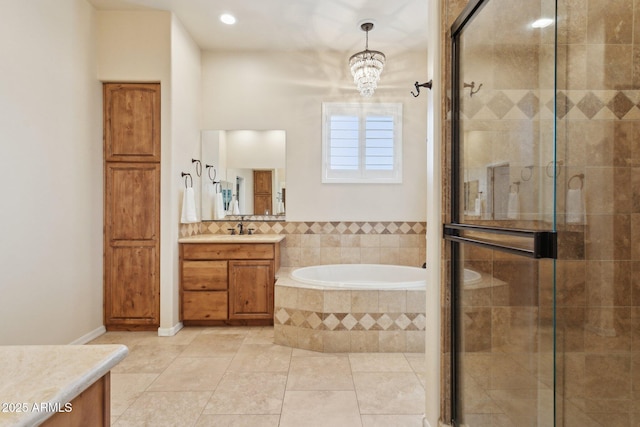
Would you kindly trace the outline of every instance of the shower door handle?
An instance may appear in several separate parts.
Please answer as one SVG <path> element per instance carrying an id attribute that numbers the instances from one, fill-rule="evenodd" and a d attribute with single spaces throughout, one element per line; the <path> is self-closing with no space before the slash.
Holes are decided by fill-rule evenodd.
<path id="1" fill-rule="evenodd" d="M 443 228 L 443 235 L 446 240 L 470 244 L 532 258 L 546 258 L 557 259 L 557 233 L 554 231 L 545 231 L 488 227 L 473 225 L 451 224 L 445 224 Z M 521 244 L 518 245 L 513 242 L 502 242 L 494 236 L 496 235 L 509 236 L 517 238 Z M 482 234 L 488 234 L 487 238 L 483 238 Z"/>

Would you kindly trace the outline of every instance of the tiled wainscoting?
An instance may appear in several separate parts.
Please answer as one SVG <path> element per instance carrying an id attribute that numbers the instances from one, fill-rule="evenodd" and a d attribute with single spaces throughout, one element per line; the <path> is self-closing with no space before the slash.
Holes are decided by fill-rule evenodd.
<path id="1" fill-rule="evenodd" d="M 426 222 L 420 222 L 296 222 L 274 221 L 244 221 L 245 229 L 253 229 L 255 234 L 285 234 L 286 236 L 281 245 L 281 267 L 296 267 L 312 265 L 355 263 L 387 264 L 421 266 L 426 260 Z M 229 234 L 229 229 L 237 226 L 238 221 L 217 221 L 192 224 L 180 224 L 180 236 L 188 236 L 198 234 Z"/>

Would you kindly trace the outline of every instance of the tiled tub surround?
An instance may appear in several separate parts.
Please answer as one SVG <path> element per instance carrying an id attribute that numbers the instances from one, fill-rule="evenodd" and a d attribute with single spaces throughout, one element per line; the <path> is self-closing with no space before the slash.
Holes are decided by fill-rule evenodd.
<path id="1" fill-rule="evenodd" d="M 306 288 L 300 283 L 290 277 L 292 269 L 284 268 L 279 271 L 275 289 L 274 339 L 276 344 L 314 351 L 331 353 L 346 352 L 423 352 L 425 347 L 425 290 L 342 290 Z"/>
<path id="2" fill-rule="evenodd" d="M 414 266 L 421 266 L 426 260 L 426 222 L 378 222 L 374 221 L 366 222 L 301 222 L 267 221 L 244 221 L 245 229 L 253 228 L 256 234 L 283 234 L 287 236 L 281 245 L 281 267 L 296 267 L 316 265 L 349 263 L 376 264 L 388 264 Z M 217 221 L 194 224 L 180 224 L 180 236 L 184 237 L 199 234 L 229 234 L 228 229 L 237 227 L 238 221 Z"/>

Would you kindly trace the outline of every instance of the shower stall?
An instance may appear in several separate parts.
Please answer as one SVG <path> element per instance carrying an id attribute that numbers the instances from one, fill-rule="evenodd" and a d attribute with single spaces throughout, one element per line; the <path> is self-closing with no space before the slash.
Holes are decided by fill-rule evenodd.
<path id="1" fill-rule="evenodd" d="M 447 119 L 448 129 L 445 147 L 448 171 L 444 234 L 449 276 L 445 301 L 449 301 L 450 327 L 445 332 L 445 375 L 451 391 L 443 396 L 442 421 L 457 426 L 480 427 L 604 426 L 640 427 L 640 151 L 640 45 L 640 2 L 633 0 L 471 0 L 456 18 L 445 16 L 451 24 Z M 460 2 L 448 1 L 444 10 L 452 11 Z M 464 270 L 478 273 L 473 281 L 465 277 Z"/>

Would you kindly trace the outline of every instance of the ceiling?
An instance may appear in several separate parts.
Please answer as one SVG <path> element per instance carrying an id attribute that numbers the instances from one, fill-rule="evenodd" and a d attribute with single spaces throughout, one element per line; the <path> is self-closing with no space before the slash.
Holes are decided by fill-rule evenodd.
<path id="1" fill-rule="evenodd" d="M 376 27 L 369 33 L 369 49 L 382 51 L 386 54 L 411 50 L 426 50 L 427 0 L 180 0 L 88 0 L 99 10 L 166 10 L 174 12 L 202 50 L 315 50 L 356 51 L 364 49 L 366 35 L 359 27 L 363 21 L 373 21 Z M 226 12 L 236 15 L 237 23 L 231 27 L 219 22 L 219 16 Z"/>

